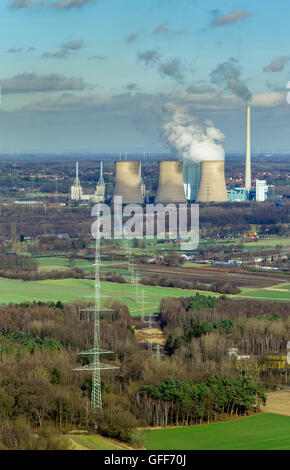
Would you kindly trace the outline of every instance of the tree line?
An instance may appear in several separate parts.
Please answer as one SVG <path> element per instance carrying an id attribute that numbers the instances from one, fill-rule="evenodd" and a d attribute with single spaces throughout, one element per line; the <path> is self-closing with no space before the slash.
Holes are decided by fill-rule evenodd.
<path id="1" fill-rule="evenodd" d="M 226 379 L 217 375 L 208 378 L 206 382 L 197 384 L 187 381 L 180 381 L 172 379 L 168 379 L 163 383 L 157 386 L 153 385 L 144 385 L 141 389 L 136 398 L 136 407 L 141 417 L 145 419 L 152 426 L 188 425 L 199 424 L 206 421 L 216 420 L 220 415 L 227 414 L 244 415 L 250 412 L 254 412 L 260 409 L 261 404 L 266 405 L 266 396 L 263 387 L 254 385 L 251 378 L 247 378 L 239 376 L 233 379 Z"/>

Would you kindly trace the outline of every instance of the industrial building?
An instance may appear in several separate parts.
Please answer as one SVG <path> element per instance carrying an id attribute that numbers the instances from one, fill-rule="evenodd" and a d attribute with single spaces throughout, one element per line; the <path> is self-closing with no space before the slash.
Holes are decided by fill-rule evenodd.
<path id="1" fill-rule="evenodd" d="M 104 202 L 105 196 L 105 185 L 103 177 L 103 162 L 100 163 L 100 177 L 95 190 L 94 194 L 85 194 L 81 185 L 79 177 L 79 164 L 80 163 L 76 162 L 76 174 L 73 185 L 71 187 L 71 201 L 86 201 L 92 203 Z"/>
<path id="2" fill-rule="evenodd" d="M 187 201 L 194 202 L 197 200 L 201 174 L 201 163 L 197 163 L 188 161 L 183 162 L 183 181 L 185 193 Z"/>
<path id="3" fill-rule="evenodd" d="M 228 191 L 228 197 L 229 201 L 238 202 L 247 201 L 249 198 L 249 191 L 244 188 L 240 187 L 239 187 L 229 190 Z"/>
<path id="4" fill-rule="evenodd" d="M 267 181 L 265 180 L 258 180 L 257 178 L 256 183 L 256 201 L 260 202 L 264 202 L 268 197 L 268 188 Z"/>
<path id="5" fill-rule="evenodd" d="M 155 199 L 155 203 L 185 203 L 187 202 L 184 189 L 183 180 L 183 161 L 159 161 L 159 178 L 158 187 Z"/>
<path id="6" fill-rule="evenodd" d="M 92 201 L 96 203 L 99 202 L 104 202 L 105 198 L 105 184 L 103 176 L 103 163 L 101 160 L 100 165 L 100 176 L 98 182 L 96 186 L 96 190 L 94 196 L 94 201 Z"/>
<path id="7" fill-rule="evenodd" d="M 82 196 L 82 188 L 80 183 L 79 174 L 79 164 L 80 163 L 76 162 L 76 174 L 73 185 L 71 187 L 71 200 L 77 201 L 81 200 Z"/>
<path id="8" fill-rule="evenodd" d="M 158 186 L 154 202 L 163 204 L 192 202 L 209 203 L 217 203 L 230 201 L 241 202 L 253 199 L 262 203 L 267 199 L 269 191 L 266 180 L 256 180 L 256 189 L 252 189 L 251 158 L 251 109 L 248 104 L 246 111 L 246 145 L 245 168 L 245 187 L 236 187 L 227 191 L 225 180 L 225 160 L 206 160 L 199 162 L 175 160 L 167 161 L 159 161 L 159 173 Z M 113 195 L 122 197 L 122 204 L 141 204 L 149 201 L 150 191 L 145 186 L 142 180 L 140 161 L 126 161 L 115 161 L 115 182 Z M 75 201 L 87 201 L 93 203 L 105 201 L 105 185 L 103 177 L 103 163 L 100 164 L 100 176 L 94 195 L 84 194 L 79 178 L 77 161 L 76 166 L 76 176 L 71 189 L 71 199 Z"/>
<path id="9" fill-rule="evenodd" d="M 228 191 L 228 196 L 230 201 L 238 201 L 255 200 L 259 202 L 264 202 L 268 198 L 269 188 L 265 180 L 256 180 L 256 187 L 252 190 L 251 158 L 251 109 L 248 104 L 246 115 L 246 153 L 245 176 L 245 188 L 235 188 Z"/>

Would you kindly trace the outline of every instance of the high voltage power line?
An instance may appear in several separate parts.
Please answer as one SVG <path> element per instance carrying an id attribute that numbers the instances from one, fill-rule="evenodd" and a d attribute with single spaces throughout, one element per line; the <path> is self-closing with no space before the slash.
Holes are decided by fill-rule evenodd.
<path id="1" fill-rule="evenodd" d="M 100 322 L 100 313 L 106 311 L 110 311 L 112 310 L 101 307 L 101 296 L 100 273 L 100 240 L 96 237 L 95 246 L 95 269 L 94 292 L 94 306 L 87 309 L 82 309 L 82 312 L 86 312 L 93 313 L 93 348 L 79 353 L 80 356 L 88 356 L 92 358 L 92 362 L 84 366 L 77 367 L 72 370 L 79 371 L 92 371 L 92 381 L 91 402 L 92 412 L 98 409 L 102 409 L 101 371 L 118 369 L 118 367 L 113 365 L 101 362 L 100 356 L 106 354 L 111 354 L 114 352 L 100 348 L 101 341 Z"/>

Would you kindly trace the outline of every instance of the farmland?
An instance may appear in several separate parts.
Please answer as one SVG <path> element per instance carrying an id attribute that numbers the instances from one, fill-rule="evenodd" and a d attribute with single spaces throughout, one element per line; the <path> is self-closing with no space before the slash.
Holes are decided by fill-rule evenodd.
<path id="1" fill-rule="evenodd" d="M 265 409 L 266 411 L 270 413 L 274 413 L 283 415 L 290 416 L 290 391 L 288 390 L 282 390 L 274 392 L 268 393 L 267 398 L 267 403 Z"/>
<path id="2" fill-rule="evenodd" d="M 258 415 L 213 424 L 197 426 L 156 429 L 148 431 L 145 435 L 145 440 L 144 447 L 148 450 L 290 450 L 290 439 L 289 435 L 290 417 L 266 412 Z M 72 448 L 76 450 L 111 450 L 124 449 L 124 444 L 104 438 L 98 435 L 85 435 L 81 436 L 69 436 L 72 444 Z"/>
<path id="3" fill-rule="evenodd" d="M 279 284 L 274 286 L 261 289 L 244 289 L 242 293 L 238 297 L 245 298 L 254 299 L 269 300 L 290 301 L 290 284 L 286 284 L 282 283 L 284 284 Z"/>
<path id="4" fill-rule="evenodd" d="M 232 421 L 183 428 L 151 430 L 145 437 L 145 448 L 151 450 L 255 450 L 290 450 L 290 437 L 289 433 L 290 417 L 268 413 L 261 414 Z"/>
<path id="5" fill-rule="evenodd" d="M 65 279 L 22 282 L 24 281 L 0 278 L 0 303 L 4 304 L 11 303 L 20 303 L 26 301 L 43 301 L 41 302 L 53 301 L 72 302 L 77 300 L 90 302 L 90 298 L 93 294 L 94 281 L 86 279 Z M 117 300 L 127 305 L 132 315 L 138 315 L 138 307 L 136 310 L 135 291 L 135 286 L 128 284 L 122 284 L 106 282 L 102 282 L 102 290 L 103 294 L 113 300 Z M 197 291 L 185 290 L 170 288 L 164 288 L 148 286 L 144 286 L 145 296 L 145 307 L 148 312 L 154 312 L 158 311 L 160 301 L 163 297 L 172 296 L 170 297 L 190 296 Z"/>
<path id="6" fill-rule="evenodd" d="M 15 303 L 20 303 L 26 301 L 54 301 L 61 300 L 62 302 L 85 301 L 89 301 L 89 297 L 93 295 L 94 282 L 89 279 L 67 279 L 32 281 L 25 282 L 18 280 L 0 278 L 0 304 Z M 157 311 L 162 298 L 167 297 L 188 297 L 199 291 L 164 287 L 144 286 L 145 298 L 145 307 L 147 311 L 153 313 Z M 138 306 L 136 309 L 135 292 L 135 287 L 130 284 L 123 284 L 107 282 L 102 282 L 102 291 L 105 296 L 109 296 L 112 300 L 117 300 L 127 305 L 132 315 L 138 315 Z M 257 289 L 243 289 L 241 294 L 234 296 L 234 298 L 242 298 L 266 300 L 290 301 L 290 297 L 289 284 L 281 284 L 271 288 Z M 219 294 L 209 292 L 208 294 L 215 296 L 219 296 Z"/>

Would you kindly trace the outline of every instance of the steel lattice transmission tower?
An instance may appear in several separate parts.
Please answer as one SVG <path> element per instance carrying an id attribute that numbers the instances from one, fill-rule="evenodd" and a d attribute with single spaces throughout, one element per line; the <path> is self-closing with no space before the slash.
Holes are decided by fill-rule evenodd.
<path id="1" fill-rule="evenodd" d="M 155 350 L 156 348 L 156 351 L 154 355 L 153 353 L 154 358 L 155 356 L 157 360 L 160 360 L 161 358 L 161 356 L 165 356 L 166 355 L 161 352 L 161 348 L 160 344 L 157 344 Z"/>
<path id="2" fill-rule="evenodd" d="M 145 291 L 143 285 L 140 290 L 140 295 L 139 299 L 140 307 L 140 311 L 141 321 L 146 324 L 145 317 L 147 315 L 145 312 L 145 305 L 149 303 L 147 299 L 149 297 L 145 296 Z"/>
<path id="3" fill-rule="evenodd" d="M 152 313 L 147 314 L 146 315 L 148 318 L 148 320 L 144 320 L 144 322 L 148 324 L 147 330 L 149 331 L 148 340 L 148 350 L 152 352 L 153 350 L 153 344 L 152 327 Z"/>
<path id="4" fill-rule="evenodd" d="M 131 282 L 135 284 L 135 300 L 136 304 L 140 303 L 140 298 L 141 300 L 140 293 L 140 287 L 139 278 L 139 274 L 138 272 L 134 272 L 132 281 Z"/>
<path id="5" fill-rule="evenodd" d="M 142 288 L 140 295 L 140 299 L 141 315 L 141 321 L 144 322 L 145 318 L 145 295 L 144 288 Z"/>
<path id="6" fill-rule="evenodd" d="M 100 356 L 103 354 L 112 354 L 112 351 L 101 349 L 100 344 L 100 311 L 111 310 L 107 309 L 101 308 L 101 297 L 100 274 L 99 272 L 100 268 L 100 240 L 96 236 L 95 247 L 95 269 L 94 292 L 94 306 L 83 310 L 88 312 L 92 312 L 94 317 L 94 331 L 93 348 L 89 350 L 80 352 L 79 355 L 92 357 L 92 362 L 87 365 L 75 368 L 74 371 L 92 371 L 92 384 L 91 403 L 92 411 L 102 408 L 101 373 L 102 370 L 110 370 L 117 369 L 119 367 L 104 363 L 101 363 Z"/>

